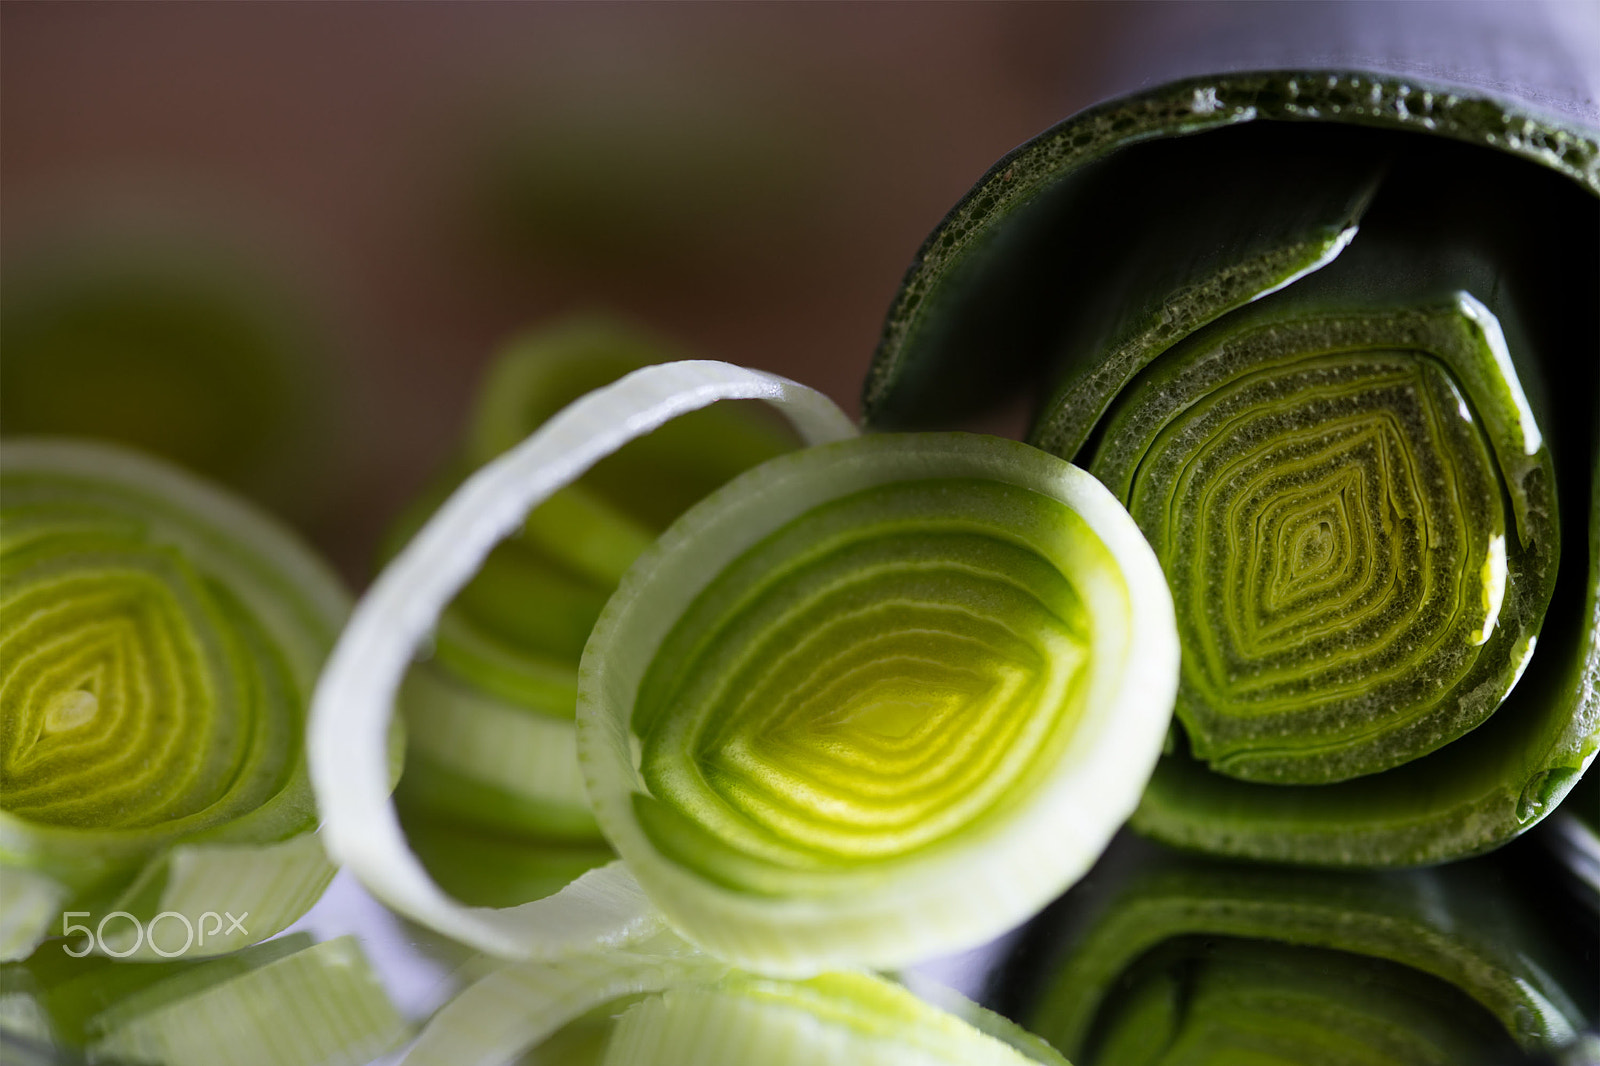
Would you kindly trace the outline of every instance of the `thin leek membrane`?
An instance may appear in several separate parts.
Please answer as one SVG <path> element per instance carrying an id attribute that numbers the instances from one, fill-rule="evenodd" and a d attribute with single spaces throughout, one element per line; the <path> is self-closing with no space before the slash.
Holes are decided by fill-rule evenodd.
<path id="1" fill-rule="evenodd" d="M 394 797 L 411 847 L 449 894 L 467 904 L 506 907 L 546 896 L 613 857 L 591 815 L 578 766 L 573 722 L 579 657 L 604 603 L 633 559 L 677 514 L 736 474 L 796 445 L 770 410 L 721 403 L 674 421 L 620 449 L 537 507 L 514 535 L 498 545 L 443 613 L 431 644 L 431 657 L 411 668 L 400 699 L 408 737 L 407 765 Z M 587 318 L 533 332 L 510 342 L 487 374 L 457 457 L 398 525 L 391 540 L 397 551 L 470 471 L 503 454 L 575 399 L 648 364 L 670 361 L 677 353 L 646 334 L 601 318 Z"/>
<path id="2" fill-rule="evenodd" d="M 1126 502 L 1163 561 L 1176 603 L 1185 654 L 1173 739 L 1134 820 L 1139 830 L 1184 847 L 1264 859 L 1334 865 L 1409 865 L 1463 857 L 1504 843 L 1548 814 L 1600 747 L 1600 637 L 1594 595 L 1600 569 L 1600 497 L 1595 493 L 1600 401 L 1596 252 L 1599 145 L 1592 130 L 1479 95 L 1380 75 L 1275 71 L 1193 79 L 1099 106 L 1054 128 L 1002 160 L 929 239 L 891 314 L 867 390 L 868 424 L 893 428 L 948 424 L 968 399 L 1031 386 L 1037 401 L 1031 439 L 1086 465 Z"/>
<path id="3" fill-rule="evenodd" d="M 245 503 L 158 461 L 115 447 L 76 441 L 8 440 L 0 457 L 0 641 L 3 768 L 0 857 L 7 888 L 0 915 L 6 958 L 26 957 L 43 937 L 68 934 L 66 911 L 80 912 L 74 924 L 97 931 L 95 947 L 141 960 L 229 952 L 285 928 L 314 902 L 333 874 L 318 840 L 303 738 L 303 717 L 310 688 L 346 612 L 347 599 L 337 579 L 289 533 Z M 250 918 L 235 928 L 218 920 L 224 912 Z M 164 911 L 176 914 L 149 933 L 150 919 Z M 116 910 L 135 918 L 102 924 Z"/>

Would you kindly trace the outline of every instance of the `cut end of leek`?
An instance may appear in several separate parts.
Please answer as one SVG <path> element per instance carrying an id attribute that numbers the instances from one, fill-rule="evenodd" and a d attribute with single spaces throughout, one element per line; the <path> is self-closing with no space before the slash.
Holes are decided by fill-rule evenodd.
<path id="1" fill-rule="evenodd" d="M 256 912 L 255 939 L 277 932 L 309 906 L 331 872 L 317 844 L 302 732 L 307 694 L 347 607 L 339 581 L 290 534 L 250 505 L 163 463 L 114 446 L 65 441 L 9 440 L 0 459 L 0 705 L 0 830 L 3 874 L 30 890 L 8 893 L 0 917 L 7 953 L 26 952 L 45 929 L 24 915 L 46 882 L 57 907 L 118 900 L 136 915 L 148 904 L 196 914 L 229 906 Z M 253 887 L 225 870 L 252 870 Z M 217 848 L 227 861 L 205 858 Z"/>
<path id="2" fill-rule="evenodd" d="M 855 966 L 890 967 L 973 945 L 1025 919 L 1083 872 L 1134 806 L 1163 743 L 1176 680 L 1177 642 L 1170 597 L 1153 554 L 1120 504 L 1087 473 L 1027 446 L 994 438 L 947 434 L 862 438 L 781 458 L 743 476 L 687 513 L 632 570 L 596 627 L 580 672 L 579 751 L 600 826 L 676 929 L 705 949 L 753 970 L 793 976 Z"/>

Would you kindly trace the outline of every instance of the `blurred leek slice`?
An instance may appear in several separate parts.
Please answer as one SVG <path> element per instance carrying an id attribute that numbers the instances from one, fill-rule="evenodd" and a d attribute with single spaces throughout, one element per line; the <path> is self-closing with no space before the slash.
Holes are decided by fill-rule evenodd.
<path id="1" fill-rule="evenodd" d="M 12 964 L 0 969 L 0 1000 L 8 1008 L 0 1018 L 0 1047 L 9 1039 L 66 1054 L 85 1050 L 90 1061 L 190 1066 L 360 1066 L 401 1043 L 410 1033 L 352 936 L 315 944 L 300 932 L 208 961 L 175 961 L 140 964 L 60 955 L 48 948 L 26 964 Z"/>
<path id="2" fill-rule="evenodd" d="M 1600 443 L 1600 339 L 1596 333 L 1600 143 L 1592 130 L 1462 89 L 1379 75 L 1308 71 L 1219 75 L 1171 84 L 1085 111 L 1001 160 L 928 239 L 891 312 L 865 394 L 868 425 L 895 428 L 946 425 L 1013 387 L 1035 391 L 1034 442 L 1088 466 L 1127 502 L 1161 557 L 1175 592 L 1185 655 L 1173 741 L 1134 820 L 1140 830 L 1185 847 L 1264 859 L 1334 865 L 1415 865 L 1475 854 L 1507 841 L 1553 810 L 1600 748 L 1600 497 L 1594 486 Z"/>
<path id="3" fill-rule="evenodd" d="M 580 759 L 600 826 L 674 929 L 708 952 L 760 973 L 803 976 L 832 969 L 896 966 L 970 947 L 1026 919 L 1086 869 L 1135 804 L 1164 738 L 1175 683 L 1176 649 L 1169 594 L 1147 544 L 1113 496 L 1083 471 L 1024 444 L 972 434 L 866 436 L 785 456 L 743 475 L 687 513 L 638 561 L 608 605 L 583 657 L 578 723 Z"/>
<path id="4" fill-rule="evenodd" d="M 441 616 L 428 661 L 414 666 L 402 692 L 401 711 L 408 725 L 408 764 L 394 797 L 411 847 L 449 894 L 470 905 L 505 907 L 548 896 L 584 872 L 613 858 L 589 810 L 578 766 L 573 722 L 579 656 L 606 599 L 635 557 L 677 514 L 739 472 L 795 446 L 795 439 L 769 412 L 721 403 L 682 417 L 625 446 L 533 510 L 516 533 L 498 546 Z M 590 318 L 531 333 L 511 343 L 488 373 L 453 466 L 401 521 L 391 540 L 397 550 L 469 472 L 505 453 L 575 399 L 646 365 L 672 360 L 678 354 L 655 338 L 603 319 Z"/>
<path id="5" fill-rule="evenodd" d="M 919 1000 L 901 986 L 878 976 L 860 973 L 827 974 L 800 982 L 760 978 L 697 953 L 669 933 L 627 950 L 596 950 L 549 962 L 504 963 L 493 967 L 437 1012 L 406 1059 L 407 1066 L 488 1066 L 505 1062 L 578 1066 L 772 1063 L 777 1064 L 866 1063 L 893 1066 L 1066 1064 L 1048 1045 L 996 1015 L 968 1003 L 964 1019 Z"/>
<path id="6" fill-rule="evenodd" d="M 409 840 L 389 794 L 384 748 L 397 693 L 419 645 L 429 638 L 448 641 L 441 616 L 502 539 L 528 527 L 529 513 L 635 439 L 680 416 L 722 400 L 761 400 L 780 410 L 806 442 L 818 443 L 855 435 L 854 426 L 831 400 L 806 387 L 766 373 L 708 361 L 680 361 L 640 369 L 583 396 L 548 418 L 525 440 L 472 473 L 387 566 L 357 607 L 317 685 L 309 731 L 311 769 L 329 850 L 378 897 L 403 914 L 485 952 L 510 957 L 557 955 L 597 943 L 622 944 L 661 928 L 659 917 L 621 863 L 590 870 L 561 893 L 496 909 L 491 903 L 517 898 L 535 879 L 516 885 L 517 871 L 500 883 L 483 882 L 484 902 L 474 906 L 443 889 L 415 850 L 430 847 L 423 833 Z M 521 810 L 498 803 L 516 777 L 516 766 L 475 756 L 458 760 L 454 780 L 438 774 L 420 794 L 402 783 L 402 800 L 482 824 L 503 819 L 542 829 L 551 805 L 528 803 Z M 486 753 L 494 743 L 461 728 L 439 729 L 418 720 L 424 758 L 444 751 Z M 508 694 L 493 694 L 501 718 L 524 713 L 541 728 L 566 725 L 546 709 L 546 721 L 511 703 Z M 547 543 L 586 556 L 595 543 L 579 535 L 562 536 L 559 521 Z M 659 501 L 667 479 L 640 482 L 640 500 Z M 434 665 L 441 681 L 460 671 L 443 651 Z M 432 840 L 469 844 L 447 824 Z M 550 400 L 546 394 L 523 391 L 525 411 Z M 694 449 L 721 446 L 689 434 Z M 441 701 L 429 713 L 458 713 Z M 545 588 L 535 581 L 528 595 L 541 595 Z M 581 363 L 566 367 L 569 375 L 586 370 Z M 546 782 L 526 781 L 526 789 L 548 787 Z M 513 657 L 510 674 L 523 664 Z"/>
<path id="7" fill-rule="evenodd" d="M 1570 1046 L 1591 1018 L 1594 978 L 1581 953 L 1537 903 L 1544 886 L 1488 858 L 1436 869 L 1387 873 L 1310 871 L 1202 860 L 1124 837 L 1085 883 L 1029 929 L 1028 959 L 1011 975 L 1000 1006 L 1083 1066 L 1112 1062 L 1120 1066 L 1243 1061 L 1266 1063 L 1505 1063 Z"/>
<path id="8" fill-rule="evenodd" d="M 318 841 L 302 731 L 309 690 L 347 610 L 346 593 L 324 565 L 276 522 L 230 495 L 158 461 L 116 447 L 64 441 L 10 440 L 0 450 L 0 738 L 4 772 L 0 782 L 0 869 L 6 888 L 0 914 L 5 958 L 23 958 L 45 937 L 67 933 L 67 911 L 87 912 L 69 923 L 96 929 L 112 911 L 127 912 L 145 929 L 159 912 L 176 912 L 193 932 L 216 924 L 210 936 L 184 946 L 184 924 L 170 917 L 146 938 L 125 918 L 110 923 L 94 941 L 116 955 L 141 959 L 231 951 L 282 930 L 314 903 L 333 873 Z M 238 929 L 214 920 L 223 912 L 249 917 Z"/>
<path id="9" fill-rule="evenodd" d="M 0 315 L 0 431 L 9 436 L 40 435 L 84 437 L 130 445 L 237 490 L 293 519 L 304 520 L 322 507 L 340 443 L 330 432 L 339 384 L 314 321 L 286 265 L 260 246 L 246 246 L 191 207 L 179 212 L 92 211 L 67 231 L 32 237 L 26 252 L 7 264 Z"/>

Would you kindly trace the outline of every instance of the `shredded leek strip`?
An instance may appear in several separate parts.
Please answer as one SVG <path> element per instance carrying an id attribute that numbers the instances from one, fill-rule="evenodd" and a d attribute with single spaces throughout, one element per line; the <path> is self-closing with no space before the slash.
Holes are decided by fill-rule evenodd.
<path id="1" fill-rule="evenodd" d="M 779 409 L 807 442 L 818 443 L 854 436 L 853 424 L 831 401 L 817 392 L 769 374 L 707 361 L 686 361 L 644 368 L 587 395 L 548 419 L 532 436 L 472 474 L 388 565 L 358 605 L 317 686 L 310 723 L 311 769 L 329 851 L 381 899 L 417 921 L 489 953 L 513 957 L 563 952 L 598 941 L 618 943 L 659 930 L 661 922 L 630 876 L 616 864 L 591 871 L 561 894 L 505 909 L 465 906 L 442 890 L 410 849 L 391 801 L 383 748 L 397 692 L 417 646 L 432 634 L 447 606 L 478 570 L 496 544 L 523 526 L 530 512 L 625 444 L 690 411 L 727 399 L 760 399 Z"/>
<path id="2" fill-rule="evenodd" d="M 0 866 L 7 888 L 0 912 L 6 958 L 26 957 L 43 937 L 64 935 L 65 911 L 88 912 L 72 922 L 94 928 L 109 912 L 125 911 L 145 926 L 161 911 L 177 912 L 196 930 L 208 912 L 250 916 L 243 926 L 184 946 L 185 926 L 170 918 L 142 939 L 125 918 L 109 924 L 94 946 L 136 959 L 229 952 L 287 927 L 315 901 L 334 872 L 319 845 L 302 733 L 307 694 L 348 608 L 340 583 L 298 540 L 251 506 L 160 462 L 115 447 L 62 441 L 13 440 L 0 453 L 0 759 Z"/>
<path id="3" fill-rule="evenodd" d="M 754 971 L 793 977 L 853 967 L 893 967 L 972 946 L 1028 918 L 1086 869 L 1135 804 L 1164 738 L 1175 684 L 1176 648 L 1170 598 L 1148 546 L 1115 498 L 1084 472 L 1028 446 L 987 436 L 940 434 L 866 437 L 783 456 L 738 478 L 687 513 L 638 562 L 607 606 L 583 659 L 578 723 L 580 758 L 600 826 L 674 929 L 706 951 Z"/>
<path id="4" fill-rule="evenodd" d="M 1047 1045 L 998 1017 L 968 1004 L 970 1015 L 987 1015 L 982 1029 L 922 1001 L 889 980 L 862 973 L 828 974 L 800 982 L 756 977 L 694 952 L 668 935 L 633 950 L 595 951 L 549 962 L 511 962 L 489 972 L 435 1013 L 406 1061 L 407 1066 L 492 1066 L 515 1059 L 526 1064 L 668 1066 L 679 1063 L 714 1064 L 851 1062 L 895 1066 L 1065 1064 Z"/>
<path id="5" fill-rule="evenodd" d="M 737 473 L 795 446 L 795 440 L 768 410 L 721 403 L 687 415 L 627 445 L 534 509 L 518 531 L 498 546 L 446 609 L 431 643 L 432 658 L 413 667 L 400 694 L 408 741 L 407 767 L 394 797 L 411 848 L 450 895 L 467 904 L 505 907 L 549 895 L 587 869 L 603 865 L 613 857 L 590 813 L 577 761 L 574 724 L 579 658 L 594 621 L 623 572 L 674 516 Z M 644 366 L 676 357 L 656 339 L 601 319 L 583 319 L 513 340 L 489 371 L 452 468 L 400 523 L 393 539 L 396 551 L 469 471 L 504 453 L 574 399 Z"/>
<path id="6" fill-rule="evenodd" d="M 1030 956 L 1008 1009 L 1080 1065 L 1147 1066 L 1194 1062 L 1252 1061 L 1298 1063 L 1488 1063 L 1512 1061 L 1525 1051 L 1553 1051 L 1569 1044 L 1592 1019 L 1593 973 L 1586 976 L 1580 948 L 1563 940 L 1557 922 L 1539 913 L 1527 881 L 1496 857 L 1429 869 L 1393 873 L 1310 871 L 1201 860 L 1127 838 L 1109 852 L 1103 869 L 1030 930 Z"/>
<path id="7" fill-rule="evenodd" d="M 0 1031 L 59 1050 L 84 1049 L 90 1060 L 188 1066 L 360 1066 L 399 1044 L 411 1034 L 352 936 L 315 944 L 302 932 L 207 961 L 176 961 L 131 965 L 105 959 L 79 959 L 51 954 L 0 969 L 0 997 L 16 1006 L 31 1005 L 32 1027 L 0 1018 Z"/>
<path id="8" fill-rule="evenodd" d="M 1088 467 L 1127 504 L 1164 563 L 1185 648 L 1173 741 L 1133 822 L 1142 832 L 1184 847 L 1262 859 L 1332 865 L 1416 865 L 1472 855 L 1508 841 L 1554 809 L 1600 748 L 1600 522 L 1596 233 L 1600 231 L 1600 135 L 1483 95 L 1378 75 L 1281 71 L 1192 79 L 1099 106 L 1059 125 L 1002 160 L 930 237 L 891 314 L 865 396 L 869 426 L 937 427 L 1020 382 L 1039 398 L 1031 440 Z"/>

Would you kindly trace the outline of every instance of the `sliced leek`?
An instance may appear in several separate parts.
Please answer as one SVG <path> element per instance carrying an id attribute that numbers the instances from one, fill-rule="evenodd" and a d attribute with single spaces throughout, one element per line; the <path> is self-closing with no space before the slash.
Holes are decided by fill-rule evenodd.
<path id="1" fill-rule="evenodd" d="M 600 609 L 631 561 L 675 515 L 738 472 L 795 445 L 770 411 L 720 403 L 690 414 L 628 444 L 534 509 L 518 531 L 492 551 L 480 570 L 445 610 L 431 643 L 432 658 L 413 667 L 401 692 L 401 711 L 408 728 L 407 767 L 394 797 L 411 847 L 451 895 L 468 904 L 505 907 L 549 895 L 589 868 L 604 865 L 612 856 L 589 810 L 577 759 L 573 720 L 579 657 Z M 501 455 L 582 394 L 675 354 L 658 340 L 602 319 L 583 319 L 514 340 L 489 371 L 453 468 L 400 524 L 395 540 L 403 543 L 468 471 Z"/>
<path id="2" fill-rule="evenodd" d="M 1030 447 L 997 438 L 943 434 L 869 437 L 783 456 L 737 479 L 687 513 L 639 560 L 607 607 L 583 658 L 579 711 L 580 756 L 600 826 L 673 927 L 704 950 L 756 972 L 793 976 L 859 966 L 890 967 L 972 946 L 1029 917 L 1086 869 L 1134 805 L 1165 736 L 1175 682 L 1176 648 L 1170 599 L 1148 546 L 1117 501 L 1086 473 Z"/>
<path id="3" fill-rule="evenodd" d="M 946 426 L 977 402 L 1022 384 L 1039 398 L 1031 439 L 1087 466 L 1127 503 L 1162 559 L 1174 592 L 1185 654 L 1173 741 L 1134 820 L 1140 830 L 1185 847 L 1265 859 L 1336 865 L 1415 865 L 1475 854 L 1507 841 L 1553 810 L 1600 748 L 1600 515 L 1595 232 L 1600 232 L 1600 139 L 1593 130 L 1476 93 L 1384 75 L 1305 71 L 1220 75 L 1167 85 L 1083 112 L 1004 158 L 929 238 L 891 313 L 865 395 L 868 424 L 887 428 Z"/>
<path id="4" fill-rule="evenodd" d="M 644 368 L 589 394 L 548 419 L 532 436 L 472 474 L 384 570 L 357 608 L 319 682 L 310 723 L 311 768 L 329 850 L 378 897 L 407 916 L 487 952 L 514 957 L 566 951 L 590 938 L 622 942 L 659 927 L 659 919 L 628 876 L 612 866 L 591 871 L 572 885 L 589 893 L 575 904 L 571 892 L 503 909 L 465 905 L 442 890 L 409 847 L 390 798 L 384 748 L 396 694 L 418 645 L 432 635 L 448 605 L 474 575 L 497 543 L 523 526 L 531 511 L 629 442 L 683 414 L 726 399 L 762 400 L 780 409 L 808 443 L 836 440 L 856 433 L 848 418 L 821 394 L 772 375 L 713 362 L 687 361 Z"/>
<path id="5" fill-rule="evenodd" d="M 246 504 L 171 467 L 120 448 L 60 441 L 15 440 L 0 449 L 0 696 L 3 775 L 0 779 L 0 871 L 7 885 L 0 913 L 7 958 L 25 957 L 44 936 L 63 936 L 69 923 L 94 928 L 114 911 L 132 916 L 107 925 L 93 946 L 135 959 L 227 952 L 282 930 L 314 902 L 333 872 L 319 845 L 303 740 L 303 718 L 311 685 L 348 607 L 338 580 L 290 534 Z M 151 918 L 170 910 L 189 924 L 169 918 L 147 937 Z M 213 936 L 185 939 L 184 931 L 216 925 Z M 217 919 L 225 912 L 248 917 L 237 929 Z"/>
<path id="6" fill-rule="evenodd" d="M 360 1066 L 401 1043 L 410 1033 L 354 939 L 348 936 L 313 945 L 306 934 L 293 934 L 206 962 L 175 961 L 133 965 L 105 959 L 78 959 L 50 954 L 0 970 L 0 997 L 14 1008 L 0 1022 L 0 1039 L 9 1034 L 64 1052 L 83 1048 L 91 1061 L 190 1066 Z"/>

